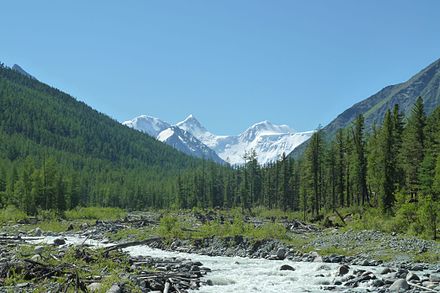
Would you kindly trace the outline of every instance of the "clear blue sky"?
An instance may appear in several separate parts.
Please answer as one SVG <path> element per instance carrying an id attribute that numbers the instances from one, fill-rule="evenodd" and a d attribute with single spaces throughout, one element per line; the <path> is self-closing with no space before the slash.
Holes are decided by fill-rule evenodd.
<path id="1" fill-rule="evenodd" d="M 298 130 L 309 130 L 328 123 L 346 108 L 378 91 L 384 86 L 403 81 L 440 57 L 440 1 L 433 0 L 417 1 L 327 1 L 258 1 L 254 0 L 182 1 L 89 1 L 31 1 L 11 0 L 1 2 L 0 31 L 0 60 L 11 67 L 15 62 L 40 80 L 63 90 L 99 110 L 120 121 L 142 114 L 152 115 L 172 123 L 177 122 L 192 113 L 211 131 L 218 134 L 237 134 L 255 122 L 267 119 L 275 123 L 286 124 Z"/>

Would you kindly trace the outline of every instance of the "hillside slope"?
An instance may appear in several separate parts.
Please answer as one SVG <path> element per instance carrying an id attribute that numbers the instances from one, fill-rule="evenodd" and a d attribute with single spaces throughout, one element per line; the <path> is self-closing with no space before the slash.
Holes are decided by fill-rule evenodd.
<path id="1" fill-rule="evenodd" d="M 201 160 L 188 156 L 157 140 L 125 126 L 68 95 L 56 89 L 4 66 L 0 66 L 0 207 L 10 204 L 17 205 L 33 214 L 36 208 L 61 210 L 79 205 L 97 205 L 139 208 L 150 206 L 159 207 L 171 202 L 175 195 L 176 178 L 182 172 L 196 168 L 206 163 Z M 31 200 L 36 205 L 28 205 Z"/>
<path id="2" fill-rule="evenodd" d="M 426 113 L 430 114 L 436 107 L 440 105 L 440 58 L 405 82 L 394 85 L 387 86 L 375 94 L 345 110 L 326 126 L 322 129 L 327 139 L 332 139 L 335 135 L 338 129 L 349 127 L 358 115 L 363 114 L 365 118 L 365 126 L 367 131 L 371 130 L 372 126 L 381 124 L 386 111 L 393 108 L 395 104 L 399 104 L 400 109 L 405 115 L 409 114 L 418 96 L 421 96 L 424 100 Z M 296 157 L 304 151 L 307 141 L 292 152 L 291 155 Z"/>

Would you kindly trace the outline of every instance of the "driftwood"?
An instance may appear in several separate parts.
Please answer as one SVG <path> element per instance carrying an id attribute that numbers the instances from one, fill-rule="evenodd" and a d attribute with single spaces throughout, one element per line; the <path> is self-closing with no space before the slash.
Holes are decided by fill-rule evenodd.
<path id="1" fill-rule="evenodd" d="M 436 292 L 438 293 L 439 291 L 432 289 L 416 284 L 410 282 L 406 282 L 409 283 L 407 284 L 414 287 L 420 289 L 430 292 Z"/>
<path id="2" fill-rule="evenodd" d="M 346 224 L 344 217 L 342 217 L 342 216 L 335 208 L 334 211 L 341 220 L 342 221 L 345 226 Z"/>
<path id="3" fill-rule="evenodd" d="M 170 288 L 170 283 L 168 279 L 165 283 L 165 284 L 164 288 L 163 293 L 168 293 Z"/>
<path id="4" fill-rule="evenodd" d="M 145 245 L 149 244 L 153 242 L 159 241 L 163 238 L 159 237 L 154 237 L 156 238 L 151 238 L 146 240 L 136 241 L 118 244 L 108 247 L 104 250 L 104 254 L 106 254 L 114 250 L 121 249 L 133 246 L 141 245 Z"/>

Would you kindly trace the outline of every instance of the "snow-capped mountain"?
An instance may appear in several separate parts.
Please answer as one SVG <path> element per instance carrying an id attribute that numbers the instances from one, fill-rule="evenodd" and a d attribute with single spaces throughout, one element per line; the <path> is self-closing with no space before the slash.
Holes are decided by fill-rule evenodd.
<path id="1" fill-rule="evenodd" d="M 212 160 L 218 163 L 225 163 L 213 150 L 204 144 L 190 133 L 176 126 L 171 126 L 158 134 L 157 139 L 175 148 L 184 153 L 201 158 L 204 158 Z"/>
<path id="2" fill-rule="evenodd" d="M 206 158 L 218 162 L 227 162 L 231 164 L 244 164 L 244 153 L 255 149 L 259 163 L 263 164 L 280 159 L 283 153 L 287 155 L 303 142 L 310 138 L 314 131 L 302 132 L 296 132 L 286 125 L 275 125 L 268 121 L 264 121 L 254 124 L 239 135 L 231 136 L 223 136 L 213 134 L 206 129 L 193 115 L 189 115 L 186 119 L 178 123 L 174 126 L 157 118 L 142 115 L 131 120 L 124 122 L 123 124 L 146 133 L 169 145 L 185 153 L 193 156 Z"/>
<path id="3" fill-rule="evenodd" d="M 134 118 L 134 119 L 123 122 L 122 124 L 148 134 L 151 136 L 156 137 L 164 130 L 170 127 L 171 126 L 170 124 L 159 119 L 154 117 L 143 115 L 139 116 Z"/>
<path id="4" fill-rule="evenodd" d="M 206 130 L 194 116 L 191 115 L 183 121 L 176 124 L 176 126 L 189 132 L 216 152 L 222 159 L 231 164 L 240 164 L 244 163 L 243 157 L 246 151 L 255 150 L 257 154 L 259 163 L 264 164 L 279 159 L 284 152 L 287 155 L 297 146 L 312 136 L 313 131 L 301 132 L 296 132 L 286 125 L 275 125 L 268 121 L 263 121 L 253 125 L 237 136 L 221 136 L 215 135 Z"/>
<path id="5" fill-rule="evenodd" d="M 204 144 L 190 133 L 176 126 L 173 126 L 157 118 L 144 115 L 142 115 L 130 120 L 123 122 L 122 124 L 140 131 L 154 137 L 160 141 L 165 143 L 173 147 L 182 152 L 192 156 L 208 159 L 218 163 L 225 163 L 213 150 Z"/>

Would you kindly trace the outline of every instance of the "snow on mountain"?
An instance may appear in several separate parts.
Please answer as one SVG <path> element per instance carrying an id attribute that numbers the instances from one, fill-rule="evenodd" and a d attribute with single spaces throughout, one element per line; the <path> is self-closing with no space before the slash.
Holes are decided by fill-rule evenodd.
<path id="1" fill-rule="evenodd" d="M 157 118 L 149 116 L 143 115 L 142 115 L 130 120 L 126 121 L 122 123 L 122 124 L 148 134 L 151 136 L 155 137 L 164 130 L 170 127 L 171 125 Z"/>
<path id="2" fill-rule="evenodd" d="M 201 158 L 209 159 L 215 162 L 220 163 L 225 163 L 215 152 L 196 138 L 190 133 L 176 126 L 171 126 L 158 134 L 157 139 L 171 146 L 184 153 Z"/>
<path id="3" fill-rule="evenodd" d="M 314 131 L 302 132 L 297 132 L 286 125 L 276 125 L 268 121 L 264 121 L 254 124 L 239 135 L 225 136 L 216 135 L 208 131 L 193 115 L 189 115 L 186 119 L 173 126 L 157 118 L 143 115 L 122 123 L 129 127 L 142 131 L 175 148 L 187 154 L 202 158 L 209 159 L 218 162 L 227 162 L 231 164 L 244 164 L 243 155 L 247 152 L 255 150 L 257 154 L 259 163 L 263 164 L 280 159 L 283 153 L 287 155 L 303 142 L 310 138 Z"/>
<path id="4" fill-rule="evenodd" d="M 176 126 L 173 126 L 157 118 L 144 115 L 142 115 L 130 120 L 123 122 L 122 124 L 147 134 L 154 137 L 160 141 L 165 143 L 173 147 L 182 152 L 196 157 L 208 159 L 218 163 L 225 163 L 213 150 L 204 144 L 189 132 L 186 131 Z"/>
<path id="5" fill-rule="evenodd" d="M 264 164 L 279 159 L 283 153 L 289 154 L 297 146 L 312 136 L 313 131 L 303 132 L 296 132 L 286 125 L 276 125 L 266 120 L 253 125 L 237 136 L 221 136 L 215 135 L 206 130 L 194 116 L 190 115 L 183 121 L 176 124 L 176 126 L 189 132 L 216 152 L 222 159 L 231 164 L 240 164 L 244 163 L 243 157 L 246 151 L 255 150 L 257 154 L 259 163 Z"/>

